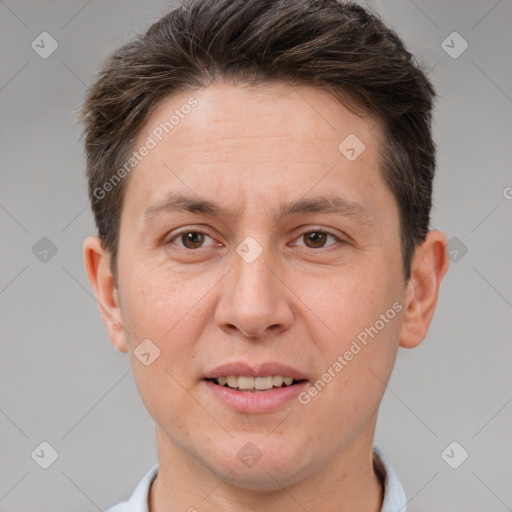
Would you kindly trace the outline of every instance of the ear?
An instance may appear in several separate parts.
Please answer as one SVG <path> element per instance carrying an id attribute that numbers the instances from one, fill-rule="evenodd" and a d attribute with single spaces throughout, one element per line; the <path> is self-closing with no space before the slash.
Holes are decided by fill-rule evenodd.
<path id="1" fill-rule="evenodd" d="M 86 270 L 90 282 L 94 290 L 101 314 L 110 339 L 113 345 L 121 352 L 127 352 L 127 345 L 125 329 L 122 324 L 121 310 L 118 291 L 110 268 L 110 257 L 97 236 L 91 236 L 84 241 L 83 248 L 83 253 Z"/>
<path id="2" fill-rule="evenodd" d="M 449 263 L 446 245 L 446 236 L 441 231 L 431 230 L 427 234 L 423 243 L 416 248 L 411 267 L 411 276 L 407 286 L 405 301 L 406 306 L 400 334 L 400 346 L 406 348 L 413 348 L 420 344 L 426 335 L 435 311 L 441 282 L 448 269 Z"/>

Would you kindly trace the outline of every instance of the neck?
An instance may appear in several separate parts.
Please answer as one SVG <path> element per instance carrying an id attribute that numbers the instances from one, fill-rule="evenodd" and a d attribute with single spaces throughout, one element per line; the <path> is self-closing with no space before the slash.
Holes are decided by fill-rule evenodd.
<path id="1" fill-rule="evenodd" d="M 194 459 L 176 447 L 158 427 L 156 432 L 159 463 L 158 474 L 151 487 L 148 500 L 149 512 L 179 512 L 187 511 L 212 512 L 220 510 L 227 512 L 248 512 L 256 510 L 264 510 L 268 512 L 295 512 L 300 508 L 313 512 L 380 512 L 383 499 L 383 485 L 373 465 L 373 433 L 357 438 L 340 453 L 335 455 L 330 462 L 319 471 L 299 481 L 289 484 L 284 484 L 279 490 L 265 491 L 244 488 L 230 482 L 229 475 L 216 475 L 202 463 Z"/>

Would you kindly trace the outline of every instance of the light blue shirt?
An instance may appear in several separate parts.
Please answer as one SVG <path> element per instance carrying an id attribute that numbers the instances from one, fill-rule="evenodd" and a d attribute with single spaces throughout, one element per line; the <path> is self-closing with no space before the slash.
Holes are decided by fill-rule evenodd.
<path id="1" fill-rule="evenodd" d="M 384 484 L 384 489 L 383 502 L 381 512 L 406 512 L 406 498 L 404 490 L 394 470 L 386 456 L 375 446 L 373 446 L 375 464 L 382 469 Z M 155 464 L 144 476 L 135 489 L 129 500 L 118 504 L 110 508 L 105 512 L 148 512 L 148 504 L 149 492 L 151 485 L 157 474 L 159 465 Z"/>

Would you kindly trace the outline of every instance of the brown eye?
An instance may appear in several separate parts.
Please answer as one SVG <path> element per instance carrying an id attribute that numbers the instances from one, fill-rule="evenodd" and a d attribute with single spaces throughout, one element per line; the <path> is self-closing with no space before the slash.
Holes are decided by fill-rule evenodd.
<path id="1" fill-rule="evenodd" d="M 321 229 L 310 229 L 309 231 L 305 231 L 297 238 L 295 243 L 291 245 L 302 247 L 306 247 L 308 249 L 323 249 L 328 250 L 332 247 L 333 251 L 338 245 L 344 245 L 344 240 L 338 236 L 332 233 L 330 233 Z M 328 242 L 329 236 L 332 241 Z"/>
<path id="2" fill-rule="evenodd" d="M 180 235 L 180 236 L 184 246 L 189 249 L 195 249 L 201 247 L 204 241 L 204 233 L 196 232 L 187 232 Z"/>
<path id="3" fill-rule="evenodd" d="M 313 248 L 319 248 L 323 247 L 326 241 L 328 234 L 323 232 L 317 231 L 313 231 L 301 235 L 303 236 L 307 246 Z M 310 241 L 311 245 L 307 245 Z"/>
<path id="4" fill-rule="evenodd" d="M 203 248 L 202 247 L 205 241 L 206 237 L 211 238 L 205 233 L 197 231 L 184 231 L 177 234 L 168 241 L 168 244 L 172 244 L 176 245 L 181 248 L 191 250 Z"/>

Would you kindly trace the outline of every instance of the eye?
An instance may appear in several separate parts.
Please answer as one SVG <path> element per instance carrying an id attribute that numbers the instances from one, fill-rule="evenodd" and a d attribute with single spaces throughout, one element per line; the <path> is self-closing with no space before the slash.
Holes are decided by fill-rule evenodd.
<path id="1" fill-rule="evenodd" d="M 305 246 L 309 248 L 316 249 L 321 249 L 325 247 L 329 247 L 336 244 L 325 245 L 328 237 L 332 237 L 336 242 L 343 242 L 339 237 L 333 234 L 323 230 L 319 229 L 316 229 L 304 232 L 300 235 L 298 239 L 302 238 L 305 242 Z"/>
<path id="2" fill-rule="evenodd" d="M 172 244 L 187 250 L 195 250 L 203 248 L 207 237 L 214 242 L 210 244 L 211 247 L 216 246 L 222 246 L 205 232 L 190 229 L 174 234 L 165 244 Z M 298 240 L 303 239 L 305 242 L 304 246 L 311 249 L 321 249 L 329 247 L 338 243 L 343 243 L 343 240 L 331 233 L 321 229 L 316 229 L 307 231 L 299 235 Z M 333 239 L 334 243 L 326 245 L 329 236 Z M 292 244 L 296 246 L 301 244 Z"/>
<path id="3" fill-rule="evenodd" d="M 185 249 L 193 250 L 202 248 L 205 238 L 209 238 L 213 240 L 210 236 L 203 232 L 199 231 L 187 230 L 189 231 L 183 231 L 174 235 L 174 236 L 167 241 L 168 244 L 173 244 Z M 173 240 L 178 240 L 182 242 L 183 245 L 176 244 Z M 222 245 L 217 243 L 211 245 Z"/>

